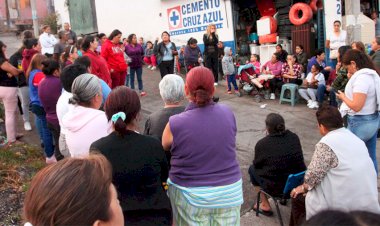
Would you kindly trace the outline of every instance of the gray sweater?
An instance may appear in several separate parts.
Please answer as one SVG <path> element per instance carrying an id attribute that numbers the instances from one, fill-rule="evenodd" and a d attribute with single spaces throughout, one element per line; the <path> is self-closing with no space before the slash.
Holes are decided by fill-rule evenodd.
<path id="1" fill-rule="evenodd" d="M 226 75 L 231 75 L 235 73 L 235 69 L 232 56 L 230 56 L 230 47 L 225 47 L 224 51 L 225 53 L 225 54 L 222 60 L 222 64 L 223 74 Z"/>

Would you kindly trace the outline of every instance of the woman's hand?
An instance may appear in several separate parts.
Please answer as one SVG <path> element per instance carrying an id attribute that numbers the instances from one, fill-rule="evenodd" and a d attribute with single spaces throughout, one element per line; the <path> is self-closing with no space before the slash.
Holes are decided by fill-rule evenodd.
<path id="1" fill-rule="evenodd" d="M 336 94 L 336 95 L 339 99 L 343 101 L 343 100 L 345 97 L 345 93 L 341 92 L 343 91 L 338 90 Z"/>
<path id="2" fill-rule="evenodd" d="M 336 71 L 338 71 L 341 67 L 342 66 L 340 62 L 338 62 L 336 66 Z"/>
<path id="3" fill-rule="evenodd" d="M 306 193 L 305 188 L 304 190 L 304 186 L 303 184 L 293 189 L 290 194 L 290 197 L 295 198 L 300 194 L 302 194 Z"/>

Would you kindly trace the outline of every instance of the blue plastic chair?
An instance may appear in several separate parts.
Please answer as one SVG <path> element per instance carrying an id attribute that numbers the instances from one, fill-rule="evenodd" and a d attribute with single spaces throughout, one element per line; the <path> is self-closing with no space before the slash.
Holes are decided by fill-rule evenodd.
<path id="1" fill-rule="evenodd" d="M 291 190 L 302 184 L 304 180 L 305 171 L 295 174 L 291 174 L 289 175 L 283 191 L 283 193 L 281 197 L 276 197 L 269 194 L 263 190 L 261 188 L 257 195 L 257 201 L 256 216 L 259 216 L 260 195 L 263 193 L 273 199 L 274 202 L 276 207 L 276 210 L 280 223 L 281 226 L 285 226 L 284 225 L 279 207 L 278 202 L 279 202 L 284 205 L 286 205 L 286 200 L 290 198 L 290 194 Z"/>
<path id="2" fill-rule="evenodd" d="M 297 97 L 298 92 L 298 88 L 299 88 L 297 84 L 287 83 L 282 85 L 280 97 L 279 104 L 282 104 L 282 102 L 290 102 L 292 107 L 294 107 L 296 102 L 298 101 L 298 95 Z M 290 98 L 285 98 L 285 91 L 288 90 L 290 91 Z"/>

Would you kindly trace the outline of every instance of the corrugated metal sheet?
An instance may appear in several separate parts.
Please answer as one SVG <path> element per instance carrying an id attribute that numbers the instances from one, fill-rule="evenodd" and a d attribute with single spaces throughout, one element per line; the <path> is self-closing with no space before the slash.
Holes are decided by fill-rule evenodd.
<path id="1" fill-rule="evenodd" d="M 315 31 L 314 29 L 313 24 L 305 24 L 297 26 L 292 26 L 291 36 L 292 40 L 292 48 L 294 52 L 297 45 L 302 45 L 304 48 L 304 52 L 308 53 L 308 57 L 312 56 L 314 54 L 315 50 Z"/>

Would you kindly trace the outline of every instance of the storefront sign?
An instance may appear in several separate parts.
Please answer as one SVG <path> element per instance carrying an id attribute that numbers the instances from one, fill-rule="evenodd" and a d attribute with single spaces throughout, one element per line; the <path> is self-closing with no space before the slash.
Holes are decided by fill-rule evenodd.
<path id="1" fill-rule="evenodd" d="M 189 1 L 184 4 L 180 5 L 167 9 L 167 13 L 169 29 L 170 33 L 172 36 L 198 32 L 204 32 L 208 25 L 212 23 L 216 25 L 217 29 L 223 28 L 224 14 L 221 8 L 221 0 L 203 0 L 201 1 Z"/>

